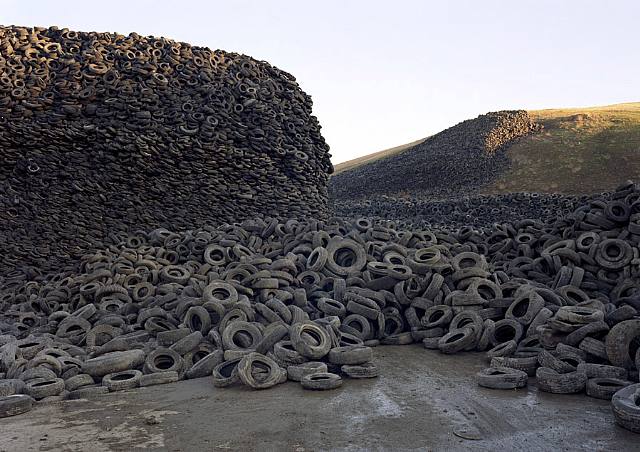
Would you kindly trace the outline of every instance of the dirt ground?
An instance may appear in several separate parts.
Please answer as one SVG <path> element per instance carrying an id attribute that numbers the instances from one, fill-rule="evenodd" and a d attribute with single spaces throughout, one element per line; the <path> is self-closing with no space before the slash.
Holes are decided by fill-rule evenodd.
<path id="1" fill-rule="evenodd" d="M 97 451 L 144 449 L 175 451 L 256 450 L 448 450 L 636 450 L 640 437 L 615 425 L 609 402 L 594 399 L 581 395 L 552 395 L 537 391 L 532 380 L 529 389 L 505 391 L 483 389 L 476 385 L 473 375 L 485 365 L 481 354 L 447 356 L 415 346 L 376 347 L 376 361 L 381 369 L 381 377 L 371 380 L 348 380 L 337 390 L 322 392 L 304 391 L 299 384 L 291 382 L 266 391 L 254 391 L 244 387 L 216 389 L 207 378 L 110 394 L 88 401 L 69 401 L 37 405 L 30 413 L 0 420 L 0 451 L 92 450 Z"/>

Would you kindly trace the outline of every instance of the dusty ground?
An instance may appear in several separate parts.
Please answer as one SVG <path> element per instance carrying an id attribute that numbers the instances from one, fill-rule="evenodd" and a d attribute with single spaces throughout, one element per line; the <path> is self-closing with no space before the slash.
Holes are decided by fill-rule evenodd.
<path id="1" fill-rule="evenodd" d="M 253 391 L 243 387 L 215 389 L 208 378 L 108 395 L 89 401 L 72 401 L 39 405 L 30 413 L 0 420 L 0 450 L 15 451 L 51 450 L 80 450 L 103 451 L 142 448 L 174 451 L 257 450 L 286 450 L 295 451 L 341 449 L 356 450 L 470 450 L 636 450 L 640 437 L 614 425 L 609 403 L 579 395 L 558 396 L 538 392 L 533 384 L 528 390 L 500 391 L 478 388 L 472 376 L 484 366 L 482 355 L 447 356 L 415 346 L 393 347 L 376 348 L 376 358 L 383 375 L 375 380 L 347 380 L 341 389 L 324 392 L 310 392 L 291 382 L 266 391 Z"/>

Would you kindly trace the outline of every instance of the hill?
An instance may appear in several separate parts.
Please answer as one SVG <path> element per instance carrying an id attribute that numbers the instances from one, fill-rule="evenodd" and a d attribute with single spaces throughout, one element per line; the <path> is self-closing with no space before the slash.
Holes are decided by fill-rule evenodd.
<path id="1" fill-rule="evenodd" d="M 531 120 L 526 111 L 502 111 L 489 113 L 470 120 L 466 120 L 415 145 L 396 153 L 383 151 L 382 157 L 366 161 L 366 157 L 361 159 L 362 164 L 356 165 L 333 176 L 330 181 L 329 193 L 335 200 L 364 199 L 377 196 L 404 196 L 415 195 L 451 197 L 474 192 L 487 185 L 508 168 L 509 163 L 502 150 L 512 142 L 537 130 L 538 126 Z"/>
<path id="2" fill-rule="evenodd" d="M 524 112 L 505 112 L 491 113 L 466 121 L 426 139 L 382 151 L 336 165 L 334 174 L 330 182 L 330 194 L 337 200 L 362 199 L 384 195 L 398 197 L 416 196 L 442 198 L 463 195 L 491 194 L 525 192 L 575 194 L 594 193 L 611 190 L 624 180 L 640 178 L 640 103 L 626 103 L 601 107 L 539 110 Z M 494 149 L 480 149 L 487 136 L 498 137 L 499 145 Z M 527 126 L 527 120 L 536 125 Z"/>
<path id="3" fill-rule="evenodd" d="M 543 132 L 525 138 L 514 144 L 505 151 L 511 163 L 510 168 L 493 183 L 483 189 L 483 193 L 527 192 L 576 194 L 581 193 L 594 193 L 613 189 L 623 180 L 637 180 L 640 176 L 640 103 L 627 103 L 601 107 L 529 111 L 530 118 L 544 126 Z"/>

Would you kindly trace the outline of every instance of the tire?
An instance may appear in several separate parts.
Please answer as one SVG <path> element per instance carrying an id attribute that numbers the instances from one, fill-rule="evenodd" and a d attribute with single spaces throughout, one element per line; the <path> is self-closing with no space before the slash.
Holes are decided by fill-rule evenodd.
<path id="1" fill-rule="evenodd" d="M 42 399 L 46 397 L 59 395 L 65 388 L 64 380 L 60 378 L 56 378 L 52 379 L 35 379 L 28 382 L 23 392 L 36 400 Z"/>
<path id="2" fill-rule="evenodd" d="M 93 377 L 102 377 L 107 374 L 132 369 L 138 367 L 143 364 L 145 360 L 145 356 L 143 350 L 133 349 L 135 350 L 111 352 L 85 361 L 82 366 L 82 372 L 90 375 Z"/>
<path id="3" fill-rule="evenodd" d="M 491 359 L 490 363 L 490 367 L 505 367 L 520 370 L 525 372 L 528 376 L 532 376 L 536 374 L 536 370 L 538 367 L 537 357 L 518 358 L 516 357 L 496 357 Z"/>
<path id="4" fill-rule="evenodd" d="M 68 393 L 67 398 L 69 400 L 73 400 L 91 398 L 110 393 L 107 387 L 99 385 L 95 385 L 93 386 L 85 386 L 75 390 Z"/>
<path id="5" fill-rule="evenodd" d="M 94 378 L 87 374 L 79 374 L 70 378 L 65 381 L 65 389 L 70 392 L 85 386 L 94 385 L 95 383 Z"/>
<path id="6" fill-rule="evenodd" d="M 541 367 L 545 367 L 553 369 L 557 372 L 562 374 L 572 372 L 577 370 L 576 366 L 571 365 L 571 364 L 564 361 L 550 352 L 546 350 L 542 350 L 537 357 L 538 362 Z"/>
<path id="7" fill-rule="evenodd" d="M 476 380 L 479 386 L 494 389 L 514 389 L 526 387 L 528 380 L 528 376 L 526 372 L 520 370 L 504 367 L 490 367 L 481 371 L 476 374 Z"/>
<path id="8" fill-rule="evenodd" d="M 476 340 L 476 332 L 471 328 L 464 327 L 464 328 L 453 330 L 446 334 L 446 335 L 439 339 L 438 343 L 438 347 L 441 352 L 447 354 L 452 354 L 464 350 L 472 345 L 474 345 Z"/>
<path id="9" fill-rule="evenodd" d="M 357 365 L 369 362 L 373 359 L 373 352 L 372 348 L 362 345 L 337 347 L 330 350 L 328 357 L 331 363 L 341 365 Z"/>
<path id="10" fill-rule="evenodd" d="M 254 350 L 262 340 L 262 334 L 256 325 L 245 321 L 235 320 L 226 325 L 226 326 L 222 332 L 222 342 L 225 350 Z M 243 335 L 250 338 L 250 342 L 244 346 L 235 343 L 234 337 L 239 333 L 243 333 Z"/>
<path id="11" fill-rule="evenodd" d="M 0 418 L 9 417 L 25 413 L 31 410 L 33 405 L 34 399 L 28 395 L 15 394 L 11 395 L 0 397 Z"/>
<path id="12" fill-rule="evenodd" d="M 300 382 L 305 375 L 309 375 L 317 373 L 327 373 L 327 365 L 322 362 L 307 362 L 297 365 L 292 365 L 287 367 L 287 375 L 289 380 L 294 381 Z"/>
<path id="13" fill-rule="evenodd" d="M 199 360 L 191 367 L 186 371 L 185 376 L 188 379 L 193 379 L 205 377 L 212 375 L 213 369 L 218 365 L 224 361 L 224 353 L 220 350 L 215 350 Z"/>
<path id="14" fill-rule="evenodd" d="M 587 381 L 586 388 L 586 394 L 591 397 L 610 401 L 615 393 L 624 388 L 633 384 L 632 382 L 614 378 L 592 378 Z"/>
<path id="15" fill-rule="evenodd" d="M 174 371 L 165 371 L 141 376 L 139 384 L 140 387 L 144 387 L 162 384 L 166 384 L 176 382 L 179 380 L 179 374 Z"/>
<path id="16" fill-rule="evenodd" d="M 381 344 L 386 345 L 406 345 L 413 344 L 414 340 L 411 332 L 405 332 L 391 335 L 383 337 L 380 341 Z"/>
<path id="17" fill-rule="evenodd" d="M 627 369 L 632 369 L 636 366 L 634 362 L 635 354 L 631 357 L 632 345 L 637 346 L 638 340 L 640 340 L 640 320 L 634 319 L 621 322 L 611 328 L 606 338 L 605 345 L 607 356 L 612 365 L 619 367 L 623 367 Z"/>
<path id="18" fill-rule="evenodd" d="M 364 363 L 366 364 L 354 365 L 343 365 L 340 370 L 349 377 L 354 379 L 375 378 L 379 376 L 379 372 L 377 366 L 372 363 Z"/>
<path id="19" fill-rule="evenodd" d="M 544 367 L 541 367 L 536 370 L 537 385 L 540 390 L 551 393 L 560 394 L 570 394 L 580 392 L 584 390 L 587 382 L 587 378 L 584 372 L 577 371 L 561 374 L 552 369 Z"/>
<path id="20" fill-rule="evenodd" d="M 615 393 L 612 398 L 612 406 L 615 422 L 622 427 L 636 433 L 640 433 L 640 383 L 628 386 Z"/>
<path id="21" fill-rule="evenodd" d="M 517 343 L 512 340 L 506 342 L 500 343 L 496 345 L 491 349 L 486 352 L 486 357 L 490 360 L 497 357 L 510 357 L 514 354 L 517 349 Z"/>
<path id="22" fill-rule="evenodd" d="M 430 307 L 426 310 L 421 320 L 422 326 L 428 329 L 430 328 L 443 327 L 448 327 L 453 317 L 453 311 L 451 307 L 447 305 L 438 305 Z"/>
<path id="23" fill-rule="evenodd" d="M 434 337 L 432 338 L 424 338 L 422 342 L 425 349 L 434 350 L 438 350 L 439 348 L 439 344 L 441 337 Z"/>
<path id="24" fill-rule="evenodd" d="M 175 371 L 180 375 L 183 369 L 184 361 L 180 355 L 173 350 L 160 347 L 152 351 L 146 358 L 144 362 L 143 371 L 146 374 L 162 372 Z"/>
<path id="25" fill-rule="evenodd" d="M 578 329 L 567 335 L 563 342 L 568 345 L 574 346 L 578 346 L 587 336 L 597 334 L 602 334 L 603 335 L 609 331 L 609 326 L 603 321 L 595 321 L 597 322 L 588 323 Z"/>
<path id="26" fill-rule="evenodd" d="M 24 392 L 25 382 L 19 379 L 5 379 L 0 381 L 0 397 L 5 397 L 17 394 L 20 394 Z"/>
<path id="27" fill-rule="evenodd" d="M 281 380 L 282 374 L 282 370 L 275 361 L 268 357 L 254 352 L 247 355 L 240 360 L 237 366 L 237 373 L 242 383 L 254 389 L 266 389 L 277 385 Z"/>
<path id="28" fill-rule="evenodd" d="M 320 359 L 327 355 L 331 348 L 331 341 L 328 334 L 323 328 L 316 324 L 311 322 L 305 322 L 292 325 L 290 331 L 290 335 L 293 346 L 298 353 L 306 358 L 314 360 Z M 310 335 L 313 339 L 313 341 L 306 338 L 305 335 Z"/>
<path id="29" fill-rule="evenodd" d="M 582 363 L 578 365 L 577 370 L 585 373 L 589 379 L 596 378 L 610 378 L 622 380 L 626 380 L 628 377 L 628 372 L 625 368 L 607 365 L 590 363 Z"/>
<path id="30" fill-rule="evenodd" d="M 182 356 L 198 347 L 198 346 L 204 339 L 202 334 L 200 331 L 196 331 L 182 338 L 172 345 L 169 348 L 177 353 Z"/>
<path id="31" fill-rule="evenodd" d="M 529 290 L 516 298 L 506 311 L 505 318 L 515 320 L 522 325 L 529 325 L 541 309 L 545 307 L 545 303 L 543 298 L 533 290 Z"/>
<path id="32" fill-rule="evenodd" d="M 339 375 L 331 373 L 325 372 L 327 373 L 317 373 L 304 376 L 301 381 L 302 388 L 313 390 L 328 390 L 337 388 L 342 385 L 342 379 Z"/>
<path id="33" fill-rule="evenodd" d="M 276 343 L 284 339 L 289 333 L 289 328 L 285 325 L 275 325 L 269 332 L 264 334 L 262 340 L 258 344 L 256 348 L 256 352 L 261 354 L 265 354 L 270 351 L 272 351 Z"/>
<path id="34" fill-rule="evenodd" d="M 278 358 L 278 360 L 289 365 L 300 364 L 309 360 L 295 350 L 291 341 L 278 341 L 274 346 L 273 354 Z"/>
<path id="35" fill-rule="evenodd" d="M 131 389 L 138 387 L 142 376 L 142 372 L 138 370 L 127 370 L 105 375 L 102 380 L 102 385 L 108 388 L 110 392 Z"/>
<path id="36" fill-rule="evenodd" d="M 223 362 L 214 368 L 212 375 L 213 379 L 213 386 L 220 388 L 229 386 L 240 382 L 240 378 L 238 374 L 238 364 L 242 358 L 235 359 Z"/>
<path id="37" fill-rule="evenodd" d="M 505 342 L 512 341 L 519 342 L 523 335 L 523 327 L 519 322 L 513 319 L 503 319 L 495 322 L 494 331 L 490 339 L 491 344 L 495 347 L 497 345 Z"/>

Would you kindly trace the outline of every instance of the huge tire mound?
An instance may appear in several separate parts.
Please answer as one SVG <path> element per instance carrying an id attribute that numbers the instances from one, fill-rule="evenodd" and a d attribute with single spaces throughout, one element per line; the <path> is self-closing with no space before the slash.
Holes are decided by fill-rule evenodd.
<path id="1" fill-rule="evenodd" d="M 333 199 L 341 201 L 370 198 L 381 195 L 400 196 L 409 194 L 432 197 L 456 197 L 474 193 L 478 189 L 499 177 L 509 166 L 509 159 L 502 151 L 517 139 L 538 130 L 539 126 L 532 121 L 526 111 L 499 111 L 486 114 L 474 119 L 464 121 L 432 137 L 417 145 L 398 154 L 366 164 L 333 176 L 330 181 L 330 194 Z"/>
<path id="2" fill-rule="evenodd" d="M 0 36 L 0 273 L 26 265 L 56 269 L 89 250 L 104 247 L 110 235 L 162 227 L 178 230 L 260 216 L 295 218 L 326 215 L 328 174 L 332 171 L 328 150 L 316 118 L 311 115 L 312 100 L 298 86 L 293 76 L 272 66 L 243 55 L 194 46 L 162 38 L 106 33 L 88 33 L 50 28 L 1 27 Z"/>

